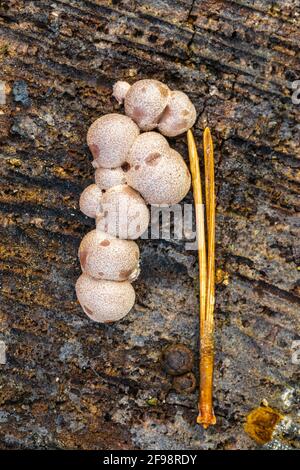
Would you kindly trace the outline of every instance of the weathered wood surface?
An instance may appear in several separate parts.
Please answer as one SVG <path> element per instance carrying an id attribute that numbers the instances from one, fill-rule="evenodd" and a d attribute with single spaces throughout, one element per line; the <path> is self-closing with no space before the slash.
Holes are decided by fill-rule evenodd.
<path id="1" fill-rule="evenodd" d="M 299 217 L 299 106 L 292 103 L 291 82 L 299 78 L 299 3 L 295 0 L 272 2 L 260 0 L 129 0 L 95 1 L 81 0 L 40 1 L 5 0 L 1 2 L 1 79 L 6 85 L 6 105 L 1 105 L 1 338 L 8 346 L 6 365 L 1 365 L 0 412 L 0 448 L 165 449 L 254 449 L 257 445 L 243 432 L 244 417 L 264 399 L 293 421 L 275 446 L 296 446 L 298 365 L 292 363 L 293 342 L 299 339 Z M 84 316 L 75 299 L 74 284 L 80 272 L 76 254 L 80 239 L 94 224 L 78 211 L 79 193 L 92 181 L 93 173 L 85 140 L 87 128 L 97 116 L 120 109 L 110 94 L 114 81 L 121 78 L 133 81 L 143 77 L 154 77 L 188 93 L 199 111 L 194 133 L 199 143 L 206 123 L 213 129 L 217 162 L 217 266 L 229 273 L 229 285 L 217 287 L 215 403 L 218 424 L 205 432 L 195 424 L 197 395 L 181 396 L 171 390 L 171 380 L 161 369 L 158 356 L 165 345 L 181 340 L 197 354 L 196 253 L 184 251 L 184 242 L 141 241 L 142 274 L 136 284 L 137 300 L 134 310 L 121 322 L 112 326 L 95 325 Z M 186 156 L 185 137 L 174 139 L 172 144 Z M 158 406 L 149 406 L 149 397 L 157 398 Z"/>

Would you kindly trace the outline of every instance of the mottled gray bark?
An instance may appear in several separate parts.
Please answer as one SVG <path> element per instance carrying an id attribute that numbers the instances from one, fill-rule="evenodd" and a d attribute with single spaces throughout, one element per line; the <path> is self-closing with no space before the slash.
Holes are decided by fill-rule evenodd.
<path id="1" fill-rule="evenodd" d="M 264 399 L 293 423 L 273 446 L 296 446 L 298 365 L 291 359 L 299 334 L 299 217 L 299 104 L 293 104 L 291 83 L 299 77 L 299 2 L 292 0 L 273 2 L 258 0 L 176 0 L 102 0 L 1 1 L 0 32 L 1 79 L 6 85 L 6 105 L 1 105 L 1 246 L 1 338 L 7 345 L 7 363 L 1 366 L 0 411 L 0 448 L 163 449 L 254 449 L 258 445 L 242 430 L 246 415 Z M 216 316 L 215 427 L 205 431 L 196 425 L 197 392 L 184 396 L 172 391 L 172 378 L 162 370 L 159 359 L 162 348 L 179 340 L 198 354 L 197 288 L 197 253 L 185 251 L 184 241 L 140 241 L 142 273 L 136 284 L 137 300 L 134 310 L 122 321 L 112 326 L 94 324 L 83 314 L 75 299 L 74 284 L 80 270 L 76 252 L 81 238 L 94 224 L 78 211 L 79 193 L 92 181 L 93 173 L 85 138 L 89 124 L 100 115 L 121 109 L 111 95 L 112 84 L 118 79 L 133 81 L 145 77 L 157 78 L 188 93 L 199 113 L 194 133 L 200 146 L 203 127 L 208 123 L 213 132 L 216 153 L 217 213 L 217 266 L 229 275 L 229 284 L 217 286 Z M 170 142 L 187 157 L 185 135 Z M 193 202 L 191 193 L 185 201 Z"/>

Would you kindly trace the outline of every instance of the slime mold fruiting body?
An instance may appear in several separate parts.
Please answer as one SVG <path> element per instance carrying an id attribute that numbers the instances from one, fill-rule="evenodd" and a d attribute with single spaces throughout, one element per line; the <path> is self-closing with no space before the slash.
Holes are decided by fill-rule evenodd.
<path id="1" fill-rule="evenodd" d="M 80 198 L 80 209 L 86 215 L 95 219 L 97 228 L 86 234 L 80 245 L 78 253 L 83 273 L 76 283 L 76 292 L 78 300 L 86 314 L 95 321 L 105 323 L 116 321 L 124 317 L 134 305 L 135 295 L 131 282 L 135 280 L 139 272 L 139 248 L 134 241 L 146 231 L 149 223 L 149 212 L 147 204 L 173 205 L 180 202 L 190 189 L 191 179 L 188 169 L 180 154 L 171 148 L 165 137 L 151 130 L 158 127 L 166 135 L 176 135 L 184 131 L 184 126 L 193 124 L 196 116 L 193 106 L 186 95 L 180 92 L 173 92 L 164 84 L 156 80 L 142 80 L 131 86 L 125 82 L 117 82 L 114 87 L 114 95 L 120 104 L 125 100 L 126 116 L 115 113 L 100 117 L 90 127 L 87 134 L 87 142 L 93 156 L 93 166 L 95 170 L 95 183 L 85 189 Z M 140 129 L 148 132 L 140 134 Z M 179 113 L 177 121 L 175 113 Z"/>
<path id="2" fill-rule="evenodd" d="M 138 126 L 133 121 L 133 120 L 123 115 L 114 113 L 102 116 L 95 121 L 90 127 L 87 134 L 87 142 L 92 154 L 94 158 L 93 167 L 97 168 L 101 167 L 106 168 L 116 168 L 121 166 L 125 161 L 128 153 L 134 141 L 140 133 Z"/>
<path id="3" fill-rule="evenodd" d="M 85 313 L 94 321 L 104 323 L 110 323 L 121 319 L 130 311 L 134 304 L 135 300 L 135 292 L 130 282 L 128 281 L 122 281 L 118 282 L 109 280 L 102 280 L 96 279 L 83 273 L 76 282 L 76 291 L 77 297 Z"/>
<path id="4" fill-rule="evenodd" d="M 136 81 L 131 87 L 127 82 L 119 81 L 114 85 L 113 94 L 119 103 L 124 102 L 125 114 L 134 120 L 142 131 L 149 131 L 158 128 L 159 132 L 166 136 L 173 137 L 183 133 L 193 126 L 196 120 L 196 111 L 194 106 L 186 94 L 180 91 L 172 91 L 164 84 L 158 80 L 148 79 Z"/>
<path id="5" fill-rule="evenodd" d="M 133 241 L 119 239 L 98 230 L 93 230 L 85 235 L 80 245 L 78 254 L 82 270 L 84 273 L 97 279 L 120 281 L 129 279 L 133 279 L 139 268 L 139 249 L 137 244 Z"/>

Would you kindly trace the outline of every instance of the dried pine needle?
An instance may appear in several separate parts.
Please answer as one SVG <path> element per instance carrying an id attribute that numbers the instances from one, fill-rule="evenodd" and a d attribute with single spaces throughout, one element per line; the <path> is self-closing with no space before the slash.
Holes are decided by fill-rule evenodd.
<path id="1" fill-rule="evenodd" d="M 203 138 L 204 150 L 205 183 L 206 222 L 207 234 L 207 252 L 206 254 L 205 231 L 205 223 L 199 162 L 198 155 L 193 135 L 190 129 L 187 134 L 190 164 L 195 205 L 199 263 L 200 307 L 200 381 L 199 414 L 197 418 L 197 423 L 202 424 L 205 429 L 209 426 L 216 423 L 212 402 L 213 380 L 214 346 L 214 329 L 215 267 L 215 200 L 214 177 L 214 162 L 213 145 L 210 130 L 206 127 Z"/>
<path id="2" fill-rule="evenodd" d="M 204 132 L 203 141 L 204 153 L 205 175 L 206 208 L 207 238 L 207 258 L 208 262 L 207 269 L 207 295 L 206 316 L 207 326 L 213 333 L 214 323 L 214 315 L 213 315 L 215 300 L 215 194 L 214 171 L 214 160 L 213 145 L 211 135 L 209 128 L 206 128 Z"/>
<path id="3" fill-rule="evenodd" d="M 202 194 L 201 180 L 199 160 L 194 138 L 191 130 L 188 130 L 187 134 L 190 166 L 195 207 L 197 239 L 198 246 L 199 268 L 200 277 L 199 275 L 200 299 L 200 331 L 203 330 L 206 311 L 207 275 L 206 277 L 207 269 L 206 249 L 205 236 L 205 227 L 204 210 Z"/>

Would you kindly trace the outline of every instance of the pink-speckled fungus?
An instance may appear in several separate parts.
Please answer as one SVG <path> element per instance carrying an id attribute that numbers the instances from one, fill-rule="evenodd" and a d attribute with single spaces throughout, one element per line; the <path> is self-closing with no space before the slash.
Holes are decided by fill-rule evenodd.
<path id="1" fill-rule="evenodd" d="M 149 222 L 149 211 L 146 204 L 172 205 L 180 202 L 189 191 L 191 180 L 189 171 L 180 154 L 169 146 L 168 142 L 161 134 L 166 136 L 175 136 L 184 132 L 194 124 L 196 117 L 195 108 L 187 96 L 179 91 L 172 91 L 164 84 L 156 80 L 141 80 L 130 86 L 127 82 L 119 81 L 113 86 L 113 93 L 119 104 L 124 103 L 126 116 L 115 113 L 100 117 L 90 127 L 87 134 L 87 142 L 94 159 L 92 164 L 95 169 L 95 183 L 88 186 L 82 193 L 79 204 L 82 212 L 96 221 L 96 228 L 84 236 L 79 248 L 78 255 L 83 272 L 76 284 L 76 294 L 84 312 L 94 321 L 104 323 L 114 322 L 124 317 L 134 305 L 135 293 L 131 284 L 139 275 L 139 247 L 134 241 L 147 230 Z M 152 131 L 157 128 L 160 134 Z M 140 129 L 147 132 L 140 134 Z"/>
<path id="2" fill-rule="evenodd" d="M 135 292 L 130 282 L 128 281 L 123 281 L 117 282 L 109 280 L 104 280 L 96 279 L 83 273 L 76 282 L 76 291 L 77 297 L 85 313 L 94 321 L 102 323 L 110 323 L 121 319 L 130 311 L 134 304 L 135 300 Z"/>
<path id="3" fill-rule="evenodd" d="M 162 136 L 155 132 L 147 132 L 140 135 L 135 141 L 128 155 L 127 161 L 130 167 L 127 173 L 127 181 L 130 186 L 140 193 L 148 204 L 162 204 L 173 205 L 179 203 L 186 195 L 190 188 L 191 180 L 189 171 L 184 161 L 179 153 L 169 147 L 167 140 Z"/>
<path id="4" fill-rule="evenodd" d="M 128 151 L 140 132 L 138 126 L 129 117 L 116 113 L 114 114 L 107 114 L 97 119 L 89 128 L 87 136 L 87 142 L 92 154 L 94 158 L 93 166 L 97 168 L 101 167 L 106 168 L 114 168 L 119 167 L 125 162 Z"/>
<path id="5" fill-rule="evenodd" d="M 135 121 L 141 130 L 146 131 L 152 130 L 156 128 L 165 136 L 173 137 L 183 133 L 193 126 L 196 120 L 196 111 L 194 106 L 186 94 L 180 91 L 172 91 L 164 84 L 158 80 L 148 79 L 144 79 L 136 82 L 131 86 L 127 83 L 122 81 L 117 82 L 114 86 L 113 93 L 115 97 L 120 104 L 124 101 L 125 114 Z"/>

